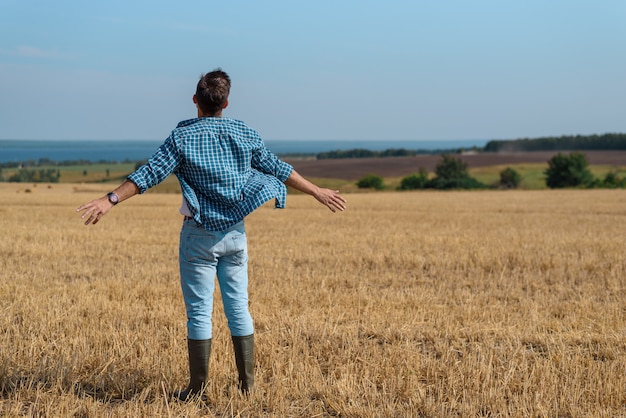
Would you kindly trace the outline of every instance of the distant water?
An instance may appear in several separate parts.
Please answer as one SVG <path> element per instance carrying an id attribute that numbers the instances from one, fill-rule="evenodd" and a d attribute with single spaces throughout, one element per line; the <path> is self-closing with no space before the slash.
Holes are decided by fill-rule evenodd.
<path id="1" fill-rule="evenodd" d="M 0 140 L 0 163 L 13 162 L 21 162 L 46 158 L 56 162 L 65 161 L 86 160 L 91 162 L 104 161 L 137 161 L 146 159 L 158 148 L 162 141 L 138 140 L 87 140 L 83 141 L 73 140 Z M 483 147 L 487 141 L 483 140 L 410 141 L 396 140 L 311 140 L 307 141 L 299 140 L 295 141 L 283 140 L 265 140 L 266 144 L 270 150 L 279 155 L 292 154 L 314 154 L 327 151 L 361 148 L 376 151 L 391 149 L 426 150 L 430 151 L 462 148 Z"/>

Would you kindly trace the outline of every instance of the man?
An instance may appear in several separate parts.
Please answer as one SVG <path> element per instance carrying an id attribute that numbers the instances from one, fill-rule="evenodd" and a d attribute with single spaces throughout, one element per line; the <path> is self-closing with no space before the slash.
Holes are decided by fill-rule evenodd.
<path id="1" fill-rule="evenodd" d="M 243 220 L 250 213 L 274 197 L 276 207 L 283 208 L 286 200 L 286 185 L 310 195 L 334 212 L 345 210 L 346 201 L 337 191 L 318 187 L 302 177 L 288 164 L 279 159 L 267 149 L 257 132 L 238 120 L 222 117 L 222 111 L 227 107 L 231 83 L 228 75 L 219 68 L 201 77 L 193 97 L 197 110 L 197 118 L 180 122 L 147 163 L 128 176 L 127 180 L 109 194 L 76 208 L 86 225 L 95 224 L 117 204 L 158 184 L 173 173 L 178 177 L 183 196 L 180 212 L 184 217 L 179 246 L 180 280 L 186 309 L 190 380 L 186 389 L 175 394 L 181 401 L 202 395 L 207 382 L 212 336 L 212 316 L 214 280 L 217 275 L 234 349 L 240 389 L 247 394 L 254 388 L 254 334 L 253 323 L 248 308 L 248 263 L 246 236 Z"/>

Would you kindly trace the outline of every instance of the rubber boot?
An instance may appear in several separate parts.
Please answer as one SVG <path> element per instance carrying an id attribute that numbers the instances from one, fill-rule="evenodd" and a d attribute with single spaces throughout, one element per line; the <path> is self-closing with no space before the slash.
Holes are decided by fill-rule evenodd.
<path id="1" fill-rule="evenodd" d="M 250 394 L 254 388 L 254 334 L 241 337 L 232 336 L 236 364 L 238 372 L 239 389 L 245 394 Z"/>
<path id="2" fill-rule="evenodd" d="M 175 397 L 182 401 L 186 401 L 199 396 L 205 401 L 204 390 L 207 384 L 209 361 L 212 340 L 196 340 L 188 339 L 189 370 L 190 374 L 190 380 L 186 390 L 175 392 Z"/>

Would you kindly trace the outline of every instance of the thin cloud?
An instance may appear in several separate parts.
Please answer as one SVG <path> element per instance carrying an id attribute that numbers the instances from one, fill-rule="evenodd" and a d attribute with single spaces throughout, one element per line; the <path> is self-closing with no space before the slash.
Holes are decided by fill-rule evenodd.
<path id="1" fill-rule="evenodd" d="M 54 58 L 59 56 L 58 52 L 51 50 L 47 50 L 31 46 L 25 45 L 20 45 L 15 50 L 15 54 L 22 57 L 35 58 Z"/>

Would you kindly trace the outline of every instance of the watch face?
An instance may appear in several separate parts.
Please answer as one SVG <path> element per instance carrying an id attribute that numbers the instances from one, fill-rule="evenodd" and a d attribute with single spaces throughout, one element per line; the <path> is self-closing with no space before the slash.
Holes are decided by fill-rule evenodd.
<path id="1" fill-rule="evenodd" d="M 109 201 L 114 205 L 118 203 L 119 199 L 118 195 L 112 192 L 111 192 L 107 194 Z"/>

